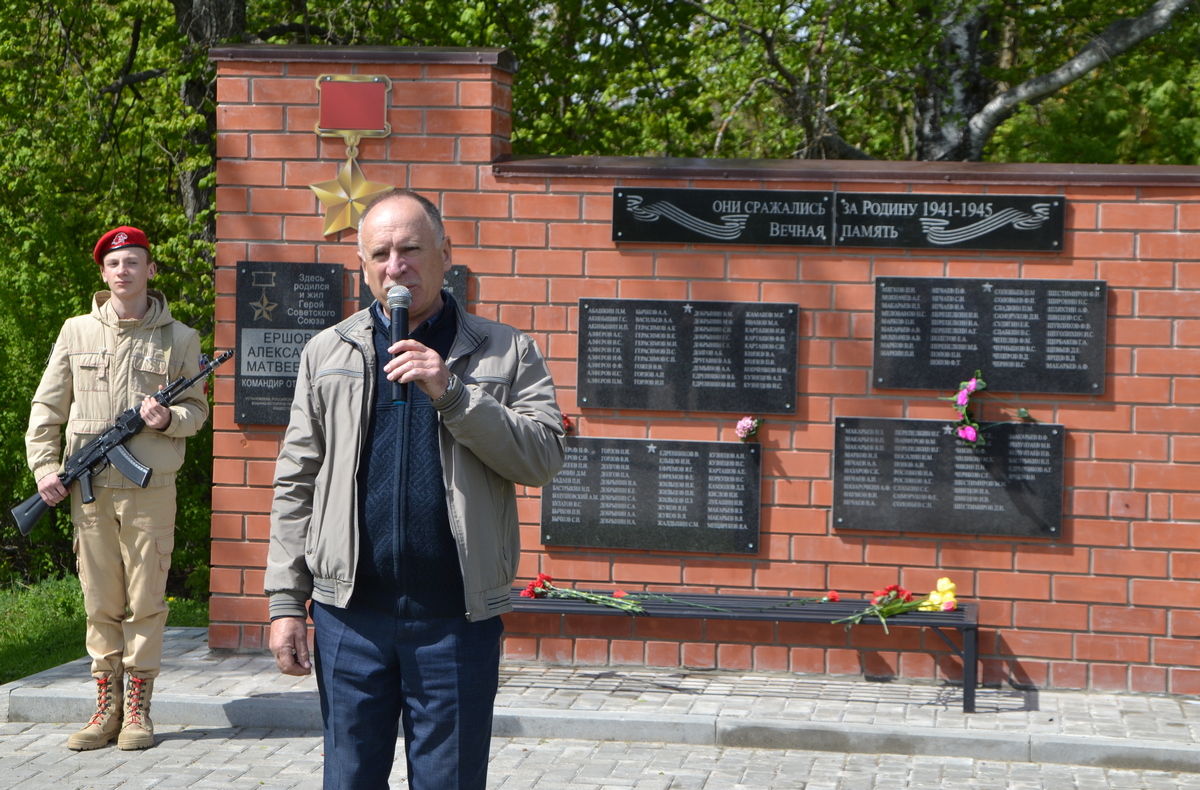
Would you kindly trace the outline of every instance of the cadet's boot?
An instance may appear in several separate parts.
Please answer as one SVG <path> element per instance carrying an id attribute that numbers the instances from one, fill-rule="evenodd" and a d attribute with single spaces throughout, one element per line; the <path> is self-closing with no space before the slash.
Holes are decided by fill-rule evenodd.
<path id="1" fill-rule="evenodd" d="M 106 745 L 112 738 L 116 737 L 121 727 L 122 715 L 121 707 L 122 691 L 121 675 L 116 673 L 109 673 L 96 678 L 97 692 L 97 709 L 85 727 L 68 738 L 67 745 L 69 749 L 79 751 L 97 749 Z"/>
<path id="2" fill-rule="evenodd" d="M 124 699 L 124 715 L 117 744 L 120 750 L 135 750 L 148 748 L 154 745 L 153 725 L 149 715 L 149 711 L 154 681 L 150 678 L 142 678 L 129 673 L 127 680 Z"/>

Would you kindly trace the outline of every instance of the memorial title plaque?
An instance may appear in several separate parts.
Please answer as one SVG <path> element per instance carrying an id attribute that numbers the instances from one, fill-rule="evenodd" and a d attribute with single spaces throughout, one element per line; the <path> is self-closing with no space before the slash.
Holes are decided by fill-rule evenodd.
<path id="1" fill-rule="evenodd" d="M 603 299 L 580 299 L 577 393 L 579 405 L 592 408 L 792 414 L 796 407 L 799 310 L 795 304 Z"/>
<path id="2" fill-rule="evenodd" d="M 613 241 L 627 241 L 722 243 L 770 245 L 831 246 L 833 237 L 832 193 L 765 190 L 724 190 L 629 188 L 614 189 Z"/>
<path id="3" fill-rule="evenodd" d="M 1066 200 L 1057 196 L 1001 195 L 849 193 L 764 190 L 680 189 L 618 187 L 613 190 L 613 241 L 804 246 L 834 246 L 988 250 L 1062 251 Z"/>
<path id="4" fill-rule="evenodd" d="M 459 304 L 465 307 L 467 303 L 467 283 L 468 267 L 464 265 L 453 265 L 444 276 L 442 288 L 450 293 Z M 370 306 L 375 299 L 363 278 L 360 270 L 358 274 L 359 288 L 359 309 L 364 309 Z"/>
<path id="5" fill-rule="evenodd" d="M 989 195 L 863 194 L 837 193 L 836 246 L 998 250 L 1061 251 L 1064 232 L 1065 199 L 1048 196 Z"/>
<path id="6" fill-rule="evenodd" d="M 235 421 L 244 424 L 287 425 L 302 350 L 310 338 L 342 319 L 343 280 L 344 268 L 339 265 L 244 261 L 238 263 L 236 294 L 237 365 L 235 379 Z"/>
<path id="7" fill-rule="evenodd" d="M 1062 535 L 1064 434 L 1063 426 L 1031 423 L 1002 423 L 985 428 L 986 445 L 977 448 L 958 439 L 948 421 L 872 418 L 837 418 L 835 426 L 833 526 L 850 529 L 1056 537 Z"/>
<path id="8" fill-rule="evenodd" d="M 565 438 L 565 462 L 561 471 L 542 492 L 541 539 L 545 545 L 755 554 L 759 549 L 761 450 L 758 444 L 573 437 Z"/>
<path id="9" fill-rule="evenodd" d="M 882 388 L 952 389 L 979 370 L 989 390 L 1016 392 L 1104 393 L 1107 314 L 1107 284 L 1102 281 L 1066 280 L 1005 280 L 879 277 L 876 281 L 876 292 L 873 385 Z"/>

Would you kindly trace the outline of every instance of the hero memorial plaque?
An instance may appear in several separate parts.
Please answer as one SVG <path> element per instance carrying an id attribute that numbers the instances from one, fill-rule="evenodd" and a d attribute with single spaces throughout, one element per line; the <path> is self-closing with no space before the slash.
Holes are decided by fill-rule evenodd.
<path id="1" fill-rule="evenodd" d="M 799 308 L 794 304 L 608 299 L 580 299 L 577 399 L 581 407 L 649 410 L 794 414 L 796 407 Z"/>
<path id="2" fill-rule="evenodd" d="M 874 358 L 872 384 L 878 388 L 952 389 L 979 370 L 990 391 L 1100 394 L 1104 393 L 1108 289 L 1104 281 L 1072 280 L 979 279 L 879 277 L 876 282 Z"/>
<path id="3" fill-rule="evenodd" d="M 467 304 L 467 287 L 468 267 L 464 265 L 452 265 L 449 271 L 444 274 L 442 288 L 450 293 L 458 304 L 465 308 Z M 364 280 L 360 269 L 355 275 L 359 290 L 359 309 L 369 308 L 374 301 L 374 297 Z"/>
<path id="4" fill-rule="evenodd" d="M 833 524 L 835 528 L 852 529 L 1047 537 L 1062 536 L 1064 426 L 1036 423 L 1002 423 L 985 427 L 986 445 L 977 448 L 956 438 L 948 421 L 876 418 L 836 418 L 835 427 Z"/>
<path id="5" fill-rule="evenodd" d="M 318 264 L 243 261 L 238 263 L 236 294 L 237 367 L 235 377 L 235 416 L 239 424 L 287 425 L 301 353 L 306 343 L 321 330 L 340 321 L 343 313 L 343 267 Z"/>
<path id="6" fill-rule="evenodd" d="M 562 470 L 542 492 L 541 531 L 544 545 L 754 554 L 759 552 L 761 449 L 757 443 L 740 443 L 572 437 L 565 438 L 566 459 Z"/>

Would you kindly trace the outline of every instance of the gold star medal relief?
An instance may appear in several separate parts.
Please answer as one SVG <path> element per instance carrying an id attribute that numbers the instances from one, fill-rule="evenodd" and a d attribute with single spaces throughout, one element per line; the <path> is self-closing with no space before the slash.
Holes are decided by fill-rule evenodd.
<path id="1" fill-rule="evenodd" d="M 342 137 L 347 145 L 347 160 L 334 180 L 311 184 L 311 188 L 325 207 L 324 236 L 348 229 L 356 229 L 361 214 L 372 199 L 393 190 L 394 186 L 368 181 L 357 161 L 358 143 L 363 138 L 383 138 L 391 134 L 391 128 L 386 119 L 387 100 L 391 89 L 390 79 L 386 76 L 337 74 L 317 77 L 320 113 L 315 132 L 322 137 Z"/>

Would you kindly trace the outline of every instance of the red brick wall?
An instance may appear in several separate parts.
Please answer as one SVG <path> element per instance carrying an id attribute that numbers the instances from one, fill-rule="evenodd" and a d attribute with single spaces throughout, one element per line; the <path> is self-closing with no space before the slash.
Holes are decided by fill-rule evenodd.
<path id="1" fill-rule="evenodd" d="M 789 162 L 750 180 L 707 179 L 683 161 L 676 177 L 626 159 L 619 179 L 594 166 L 571 175 L 540 175 L 535 165 L 508 164 L 498 176 L 489 160 L 507 149 L 510 75 L 490 66 L 359 63 L 358 72 L 393 77 L 392 138 L 363 142 L 361 162 L 369 179 L 419 189 L 442 206 L 454 244 L 454 262 L 469 266 L 472 310 L 529 331 L 549 356 L 563 410 L 577 420 L 580 435 L 734 441 L 735 415 L 581 410 L 575 400 L 578 297 L 792 301 L 801 307 L 798 410 L 794 417 L 770 416 L 763 427 L 762 551 L 756 557 L 541 547 L 538 491 L 521 490 L 522 579 L 544 571 L 562 583 L 598 588 L 812 594 L 832 587 L 853 596 L 893 582 L 924 592 L 943 574 L 954 578 L 962 597 L 980 602 L 983 679 L 1040 686 L 1200 693 L 1200 402 L 1200 186 L 1164 186 L 1166 169 L 1075 167 L 1054 176 L 1023 168 L 978 170 L 879 164 L 868 175 L 850 164 L 813 167 L 802 174 Z M 1107 280 L 1111 295 L 1105 396 L 1022 395 L 1036 418 L 1068 428 L 1064 535 L 1059 540 L 855 532 L 830 527 L 833 416 L 947 417 L 941 393 L 870 389 L 873 279 L 881 275 Z M 682 187 L 1053 194 L 1069 199 L 1065 250 L 1059 254 L 752 248 L 611 243 L 611 189 L 618 184 Z M 234 263 L 241 259 L 341 262 L 353 271 L 353 232 L 323 239 L 319 206 L 306 184 L 331 178 L 344 156 L 341 141 L 319 143 L 313 131 L 316 74 L 352 68 L 346 64 L 220 61 L 217 347 L 233 346 Z M 508 658 L 563 663 L 772 670 L 956 679 L 962 669 L 935 634 L 880 628 L 584 617 L 506 615 Z M 234 424 L 232 371 L 223 371 L 216 392 L 211 645 L 226 648 L 261 648 L 266 608 L 262 590 L 272 469 L 283 428 Z"/>

